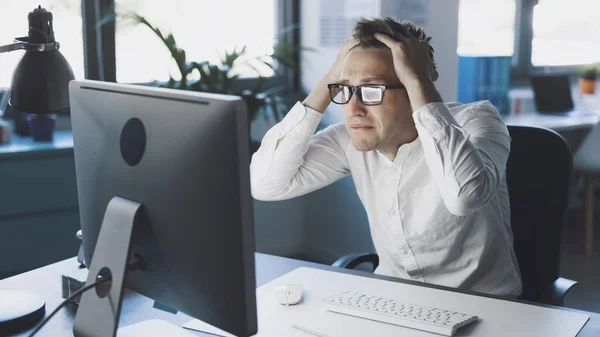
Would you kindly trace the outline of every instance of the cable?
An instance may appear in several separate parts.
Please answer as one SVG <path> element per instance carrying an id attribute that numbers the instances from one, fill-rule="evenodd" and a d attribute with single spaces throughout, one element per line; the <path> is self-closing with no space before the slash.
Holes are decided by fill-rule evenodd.
<path id="1" fill-rule="evenodd" d="M 65 300 L 49 315 L 29 334 L 29 337 L 33 337 L 56 313 L 70 301 L 74 298 L 89 290 L 94 288 L 113 279 L 110 277 L 103 277 L 103 278 L 90 285 L 86 286 L 79 290 L 74 293 Z"/>

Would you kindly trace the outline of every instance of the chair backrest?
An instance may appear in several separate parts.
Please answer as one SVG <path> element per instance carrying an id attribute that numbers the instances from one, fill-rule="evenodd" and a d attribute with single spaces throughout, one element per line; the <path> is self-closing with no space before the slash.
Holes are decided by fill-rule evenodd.
<path id="1" fill-rule="evenodd" d="M 600 123 L 598 123 L 587 135 L 582 145 L 576 152 L 574 156 L 574 166 L 576 170 L 593 173 L 600 173 Z"/>
<path id="2" fill-rule="evenodd" d="M 520 126 L 509 126 L 508 130 L 512 139 L 511 149 L 506 168 L 507 183 L 510 197 L 511 225 L 514 236 L 514 248 L 520 267 L 523 284 L 523 292 L 521 298 L 533 301 L 539 301 L 543 293 L 558 278 L 559 268 L 560 237 L 565 218 L 569 192 L 570 178 L 572 167 L 572 155 L 566 142 L 560 135 L 550 129 Z"/>

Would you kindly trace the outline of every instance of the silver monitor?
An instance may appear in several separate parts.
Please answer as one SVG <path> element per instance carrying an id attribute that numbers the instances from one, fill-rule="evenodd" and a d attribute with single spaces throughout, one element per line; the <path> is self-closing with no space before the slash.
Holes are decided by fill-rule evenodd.
<path id="1" fill-rule="evenodd" d="M 75 336 L 115 336 L 124 286 L 238 336 L 254 335 L 257 330 L 254 259 L 253 221 L 249 177 L 249 121 L 245 106 L 240 97 L 84 80 L 70 82 L 70 100 L 79 204 L 85 261 L 89 269 L 88 285 L 99 276 L 112 276 L 111 288 L 101 287 L 83 294 L 73 329 Z M 134 260 L 137 267 L 136 271 L 127 271 Z"/>

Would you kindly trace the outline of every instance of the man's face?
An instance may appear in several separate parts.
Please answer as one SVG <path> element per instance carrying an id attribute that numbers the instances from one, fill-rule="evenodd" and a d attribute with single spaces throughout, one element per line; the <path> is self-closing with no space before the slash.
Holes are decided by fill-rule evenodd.
<path id="1" fill-rule="evenodd" d="M 411 107 L 406 90 L 402 89 L 389 89 L 384 92 L 382 104 L 373 106 L 365 106 L 358 100 L 357 93 L 353 94 L 349 102 L 343 106 L 346 128 L 352 140 L 353 146 L 359 151 L 382 150 L 397 149 L 402 138 L 402 132 L 414 129 L 414 124 Z M 375 85 L 396 85 L 400 83 L 394 69 L 391 51 L 387 48 L 364 48 L 356 47 L 348 54 L 342 65 L 341 76 L 339 83 L 354 86 L 370 84 Z"/>

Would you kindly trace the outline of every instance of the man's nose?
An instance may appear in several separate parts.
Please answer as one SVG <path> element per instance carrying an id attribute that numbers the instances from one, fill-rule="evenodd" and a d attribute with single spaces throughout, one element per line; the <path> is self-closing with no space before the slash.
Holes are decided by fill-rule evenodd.
<path id="1" fill-rule="evenodd" d="M 348 110 L 349 111 L 351 116 L 358 115 L 363 117 L 366 113 L 366 107 L 359 101 L 358 96 L 357 94 L 354 94 L 346 105 Z"/>

